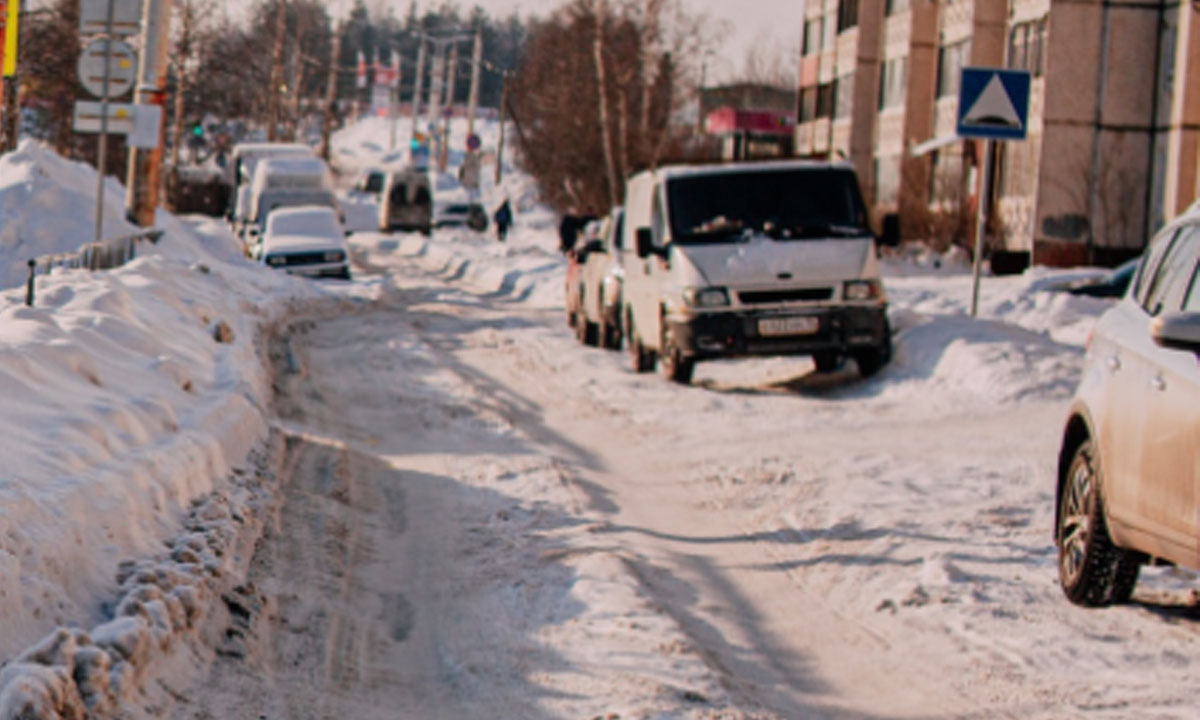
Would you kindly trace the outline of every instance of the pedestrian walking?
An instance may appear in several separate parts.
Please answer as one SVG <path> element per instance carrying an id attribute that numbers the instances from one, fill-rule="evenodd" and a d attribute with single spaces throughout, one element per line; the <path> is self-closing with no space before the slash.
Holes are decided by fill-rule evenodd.
<path id="1" fill-rule="evenodd" d="M 504 201 L 494 213 L 493 219 L 496 225 L 498 241 L 505 242 L 508 230 L 512 223 L 513 219 L 512 212 L 509 201 L 506 197 Z"/>

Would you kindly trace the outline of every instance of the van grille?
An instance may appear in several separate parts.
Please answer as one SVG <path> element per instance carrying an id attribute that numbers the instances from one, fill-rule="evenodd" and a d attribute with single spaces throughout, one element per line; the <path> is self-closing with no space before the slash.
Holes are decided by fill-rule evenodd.
<path id="1" fill-rule="evenodd" d="M 827 287 L 822 288 L 805 288 L 781 290 L 760 291 L 738 292 L 739 298 L 743 304 L 761 304 L 800 301 L 820 301 L 832 299 L 834 289 Z"/>

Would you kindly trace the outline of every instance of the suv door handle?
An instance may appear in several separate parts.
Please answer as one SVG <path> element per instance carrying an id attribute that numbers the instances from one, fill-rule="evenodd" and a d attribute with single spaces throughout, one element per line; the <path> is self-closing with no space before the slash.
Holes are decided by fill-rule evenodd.
<path id="1" fill-rule="evenodd" d="M 1155 375 L 1151 380 L 1151 386 L 1154 390 L 1159 391 L 1165 391 L 1167 386 L 1165 381 L 1161 375 Z"/>
<path id="2" fill-rule="evenodd" d="M 1117 355 L 1112 355 L 1107 358 L 1106 363 L 1109 369 L 1114 372 L 1121 370 L 1122 364 L 1120 359 Z"/>

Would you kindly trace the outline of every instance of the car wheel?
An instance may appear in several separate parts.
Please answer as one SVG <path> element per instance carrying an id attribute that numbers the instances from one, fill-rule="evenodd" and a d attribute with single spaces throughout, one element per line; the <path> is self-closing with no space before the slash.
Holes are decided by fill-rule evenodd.
<path id="1" fill-rule="evenodd" d="M 581 344 L 588 346 L 597 346 L 598 329 L 596 324 L 589 321 L 584 313 L 580 313 L 577 317 L 576 326 L 577 336 Z"/>
<path id="2" fill-rule="evenodd" d="M 673 382 L 686 385 L 691 383 L 695 365 L 695 359 L 683 356 L 668 326 L 664 322 L 663 327 L 663 336 L 660 343 L 660 350 L 658 359 L 659 367 L 663 376 Z"/>
<path id="3" fill-rule="evenodd" d="M 890 353 L 888 353 L 882 348 L 872 348 L 863 350 L 856 350 L 852 355 L 862 377 L 867 378 L 871 377 L 878 373 L 887 363 L 890 358 Z"/>
<path id="4" fill-rule="evenodd" d="M 599 335 L 602 346 L 606 349 L 615 350 L 619 350 L 621 345 L 621 335 L 619 329 L 605 319 L 602 319 L 599 325 Z"/>
<path id="5" fill-rule="evenodd" d="M 1056 522 L 1056 542 L 1058 551 L 1060 584 L 1067 598 L 1077 604 L 1092 607 L 1127 601 L 1132 593 L 1140 567 L 1140 556 L 1113 545 L 1107 529 L 1101 494 L 1101 476 L 1098 461 L 1091 441 L 1086 441 L 1076 450 L 1064 480 Z"/>
<path id="6" fill-rule="evenodd" d="M 654 355 L 646 350 L 632 322 L 632 317 L 627 317 L 626 323 L 628 340 L 627 344 L 630 355 L 631 369 L 636 373 L 645 373 L 654 369 Z"/>
<path id="7" fill-rule="evenodd" d="M 839 369 L 844 361 L 842 357 L 837 351 L 821 351 L 813 353 L 812 357 L 818 373 L 830 373 Z"/>

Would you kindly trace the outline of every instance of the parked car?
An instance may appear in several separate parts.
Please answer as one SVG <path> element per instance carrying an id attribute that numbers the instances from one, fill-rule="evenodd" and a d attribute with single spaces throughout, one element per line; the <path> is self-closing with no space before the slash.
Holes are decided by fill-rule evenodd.
<path id="1" fill-rule="evenodd" d="M 621 283 L 623 275 L 620 255 L 624 213 L 618 208 L 600 222 L 597 238 L 588 237 L 583 245 L 576 250 L 581 264 L 580 277 L 580 311 L 576 314 L 577 332 L 580 340 L 586 344 L 599 345 L 609 349 L 620 349 L 622 337 L 620 320 L 621 310 Z"/>
<path id="2" fill-rule="evenodd" d="M 564 296 L 568 326 L 574 328 L 582 342 L 589 345 L 589 340 L 578 330 L 583 323 L 582 316 L 583 312 L 582 305 L 583 297 L 581 283 L 584 263 L 589 246 L 594 247 L 600 237 L 600 221 L 591 219 L 584 227 L 574 247 L 565 251 L 568 265 L 565 276 Z M 590 344 L 595 344 L 595 340 L 591 340 Z"/>
<path id="3" fill-rule="evenodd" d="M 1200 212 L 1190 211 L 1157 234 L 1140 261 L 1126 296 L 1098 319 L 1087 348 L 1082 376 L 1069 413 L 1059 454 L 1055 530 L 1061 588 L 1071 601 L 1088 607 L 1124 602 L 1131 596 L 1142 564 L 1154 559 L 1200 570 L 1200 499 L 1197 495 L 1200 472 L 1200 248 Z"/>
<path id="4" fill-rule="evenodd" d="M 849 164 L 800 161 L 669 167 L 640 173 L 629 179 L 625 201 L 624 245 L 635 252 L 624 254 L 623 325 L 635 371 L 649 371 L 657 362 L 666 378 L 688 384 L 697 361 L 726 357 L 798 354 L 811 356 L 820 372 L 836 369 L 845 357 L 854 359 L 862 376 L 873 375 L 891 359 L 892 345 L 875 243 L 853 168 Z"/>
<path id="5" fill-rule="evenodd" d="M 379 211 L 379 227 L 382 232 L 405 231 L 418 231 L 427 235 L 431 233 L 433 222 L 433 197 L 427 172 L 420 168 L 409 168 L 388 172 Z"/>
<path id="6" fill-rule="evenodd" d="M 1107 273 L 1091 278 L 1074 282 L 1065 288 L 1066 292 L 1076 295 L 1105 298 L 1119 298 L 1124 296 L 1138 266 L 1140 259 L 1134 259 L 1126 262 Z"/>
<path id="7" fill-rule="evenodd" d="M 315 277 L 327 277 L 350 278 L 349 258 L 344 231 L 336 213 L 328 206 L 301 206 L 274 210 L 268 216 L 265 230 L 257 247 L 256 256 L 259 261 L 271 267 L 281 269 L 289 273 Z"/>

